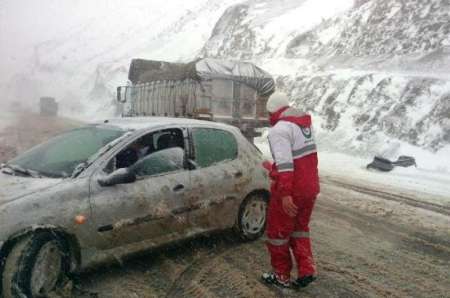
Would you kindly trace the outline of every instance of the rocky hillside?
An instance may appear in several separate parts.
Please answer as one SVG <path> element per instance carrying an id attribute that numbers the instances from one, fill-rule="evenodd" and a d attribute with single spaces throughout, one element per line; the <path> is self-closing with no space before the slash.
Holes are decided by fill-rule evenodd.
<path id="1" fill-rule="evenodd" d="M 351 1 L 338 1 L 334 2 L 322 0 L 280 0 L 275 2 L 268 0 L 249 0 L 234 6 L 229 7 L 218 21 L 209 40 L 203 48 L 202 55 L 217 57 L 231 57 L 235 59 L 250 59 L 286 56 L 286 49 L 290 42 L 296 38 L 300 33 L 307 32 L 318 25 L 325 19 L 333 16 L 351 7 Z"/>
<path id="2" fill-rule="evenodd" d="M 288 91 L 296 101 L 297 105 L 306 110 L 311 111 L 316 115 L 320 117 L 321 129 L 327 132 L 337 133 L 340 137 L 333 140 L 335 146 L 341 146 L 341 149 L 352 149 L 373 154 L 380 153 L 381 149 L 395 150 L 400 141 L 435 152 L 450 144 L 450 81 L 426 77 L 396 76 L 384 73 L 366 73 L 338 72 L 333 74 L 329 73 L 299 76 L 295 78 L 287 77 L 277 79 L 280 86 Z"/>
<path id="3" fill-rule="evenodd" d="M 309 27 L 302 24 L 302 14 L 308 13 L 308 0 L 296 10 L 291 8 L 280 12 L 279 18 L 273 18 L 262 24 L 258 20 L 258 5 L 251 1 L 228 9 L 219 21 L 202 53 L 206 56 L 214 56 L 251 59 L 278 75 L 279 88 L 286 90 L 298 106 L 312 112 L 316 115 L 320 133 L 331 136 L 333 145 L 345 150 L 352 149 L 360 152 L 375 153 L 386 151 L 401 153 L 403 148 L 414 146 L 437 152 L 450 144 L 450 76 L 447 71 L 450 64 L 450 3 L 446 0 L 374 0 L 355 3 L 348 10 Z M 277 21 L 285 18 L 298 19 L 289 28 L 281 26 Z M 274 35 L 267 34 L 270 27 L 281 29 Z M 266 8 L 272 5 L 266 0 Z"/>
<path id="4" fill-rule="evenodd" d="M 378 63 L 382 60 L 388 60 L 394 57 L 410 57 L 412 62 L 421 62 L 420 60 L 435 59 L 439 56 L 449 57 L 450 39 L 450 2 L 446 0 L 395 0 L 391 1 L 383 0 L 371 0 L 343 16 L 328 20 L 313 30 L 297 35 L 289 44 L 286 49 L 286 55 L 292 57 L 318 57 L 329 56 L 362 57 L 371 58 Z"/>

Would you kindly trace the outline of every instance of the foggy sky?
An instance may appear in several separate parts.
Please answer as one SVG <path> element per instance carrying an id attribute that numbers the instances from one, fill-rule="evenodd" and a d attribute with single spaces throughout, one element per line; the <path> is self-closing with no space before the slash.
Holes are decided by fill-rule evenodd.
<path id="1" fill-rule="evenodd" d="M 177 11 L 195 10 L 196 5 L 206 1 L 189 0 L 58 0 L 0 0 L 0 93 L 4 93 L 15 74 L 31 73 L 29 67 L 34 64 L 34 58 L 39 55 L 33 56 L 36 47 L 42 45 L 47 41 L 52 41 L 51 47 L 64 43 L 70 34 L 82 29 L 82 26 L 102 26 L 88 31 L 101 32 L 96 35 L 104 40 L 94 39 L 76 41 L 82 43 L 90 43 L 96 50 L 106 48 L 115 43 L 107 42 L 108 36 L 118 37 L 110 34 L 114 31 L 121 32 L 120 27 L 129 26 L 134 23 L 138 28 L 142 22 L 138 21 L 145 19 L 147 24 L 153 22 L 149 19 L 171 14 L 172 19 L 178 15 L 172 12 Z M 37 92 L 33 92 L 33 84 L 26 84 L 28 88 L 22 88 L 25 93 L 18 97 L 28 98 L 35 97 Z M 148 36 L 141 35 L 142 44 Z M 328 0 L 332 1 L 347 2 L 351 0 Z M 52 82 L 45 82 L 50 87 Z M 100 21 L 105 18 L 104 24 Z"/>
<path id="2" fill-rule="evenodd" d="M 161 1 L 155 0 L 144 1 L 140 0 L 128 0 L 124 1 L 116 0 L 0 0 L 0 87 L 5 84 L 12 74 L 18 72 L 28 64 L 24 59 L 29 59 L 33 55 L 34 47 L 38 44 L 64 35 L 64 33 L 84 23 L 88 23 L 90 19 L 97 17 L 102 14 L 107 15 L 109 12 L 116 11 L 123 6 L 146 6 L 151 7 L 162 3 Z M 180 4 L 181 0 L 165 0 L 163 6 L 171 2 L 177 5 L 186 6 Z"/>

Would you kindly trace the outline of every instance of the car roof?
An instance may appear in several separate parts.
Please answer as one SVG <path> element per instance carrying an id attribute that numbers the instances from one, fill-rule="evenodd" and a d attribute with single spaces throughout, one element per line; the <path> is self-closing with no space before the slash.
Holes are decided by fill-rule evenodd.
<path id="1" fill-rule="evenodd" d="M 185 118 L 159 117 L 147 116 L 149 117 L 128 117 L 108 119 L 96 124 L 106 124 L 114 126 L 121 128 L 125 130 L 136 130 L 156 128 L 161 127 L 175 125 L 196 126 L 194 125 L 206 126 L 223 129 L 230 130 L 235 130 L 237 129 L 233 126 L 221 123 L 211 121 L 207 121 Z"/>

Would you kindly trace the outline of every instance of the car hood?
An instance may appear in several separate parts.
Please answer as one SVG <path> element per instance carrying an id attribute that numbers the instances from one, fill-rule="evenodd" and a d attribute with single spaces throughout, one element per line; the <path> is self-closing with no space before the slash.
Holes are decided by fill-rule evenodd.
<path id="1" fill-rule="evenodd" d="M 25 177 L 13 176 L 3 173 L 0 169 L 0 205 L 10 202 L 14 200 L 19 199 L 27 195 L 49 188 L 62 182 L 64 179 L 39 178 Z"/>

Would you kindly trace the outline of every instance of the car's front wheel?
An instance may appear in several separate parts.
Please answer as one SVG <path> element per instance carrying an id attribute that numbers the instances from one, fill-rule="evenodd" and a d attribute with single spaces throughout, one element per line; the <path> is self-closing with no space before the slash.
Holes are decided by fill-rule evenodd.
<path id="1" fill-rule="evenodd" d="M 61 287 L 69 270 L 69 258 L 63 242 L 51 233 L 41 232 L 25 236 L 17 242 L 8 255 L 5 262 L 2 279 L 3 298 L 22 297 L 48 297 L 49 294 L 57 290 Z"/>
<path id="2" fill-rule="evenodd" d="M 266 224 L 266 215 L 267 211 L 268 199 L 264 195 L 260 194 L 252 194 L 245 199 L 242 203 L 239 210 L 238 218 L 236 226 L 236 230 L 241 239 L 249 241 L 258 239 L 264 233 Z"/>

